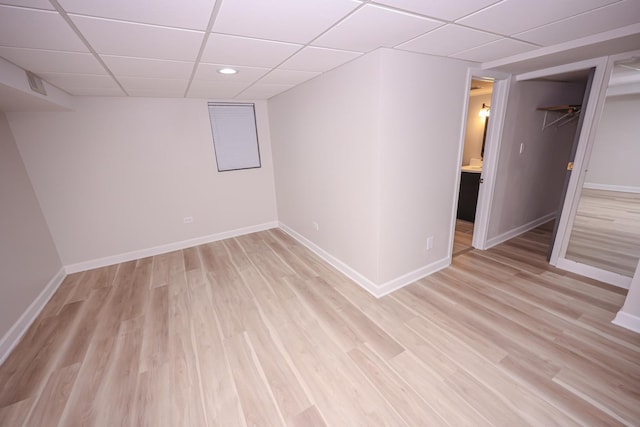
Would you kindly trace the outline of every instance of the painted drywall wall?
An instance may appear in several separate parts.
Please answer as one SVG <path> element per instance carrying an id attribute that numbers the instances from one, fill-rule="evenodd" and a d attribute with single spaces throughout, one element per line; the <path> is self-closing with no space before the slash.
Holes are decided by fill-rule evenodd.
<path id="1" fill-rule="evenodd" d="M 270 129 L 272 138 L 279 221 L 372 281 L 378 280 L 377 257 L 378 204 L 379 185 L 377 176 L 379 165 L 379 71 L 380 53 L 374 52 L 294 88 L 269 100 Z M 318 231 L 313 226 L 314 222 L 318 224 Z"/>
<path id="2" fill-rule="evenodd" d="M 279 218 L 282 223 L 372 283 L 374 293 L 384 293 L 403 281 L 391 283 L 407 275 L 427 273 L 435 262 L 447 262 L 455 185 L 459 168 L 457 164 L 468 64 L 460 61 L 385 49 L 380 49 L 269 100 Z M 426 251 L 426 238 L 434 235 L 434 249 Z M 318 231 L 314 230 L 313 222 L 319 223 Z"/>
<path id="3" fill-rule="evenodd" d="M 256 113 L 262 168 L 221 173 L 217 172 L 206 100 L 143 98 L 89 98 L 77 98 L 74 112 L 9 113 L 7 117 L 64 265 L 76 264 L 275 221 L 276 209 L 266 102 L 256 102 Z M 193 217 L 193 223 L 183 224 L 184 217 Z"/>
<path id="4" fill-rule="evenodd" d="M 635 188 L 640 192 L 640 173 L 638 173 L 640 158 L 640 145 L 637 140 L 640 133 L 640 93 L 630 95 L 607 97 L 605 103 L 601 119 L 599 123 L 585 179 L 585 185 L 597 186 L 601 188 L 620 189 L 627 187 Z"/>
<path id="5" fill-rule="evenodd" d="M 462 165 L 468 165 L 471 158 L 482 158 L 482 143 L 484 132 L 484 128 L 486 119 L 482 117 L 478 114 L 481 109 L 483 104 L 491 105 L 491 94 L 482 94 L 484 95 L 470 96 L 469 98 L 464 147 Z"/>
<path id="6" fill-rule="evenodd" d="M 418 277 L 431 270 L 434 263 L 448 263 L 450 235 L 454 218 L 453 206 L 457 180 L 460 173 L 459 160 L 461 125 L 464 121 L 468 62 L 384 49 L 381 53 L 382 62 L 381 87 L 381 121 L 379 125 L 381 137 L 380 172 L 380 255 L 379 282 L 384 283 L 412 272 Z M 433 236 L 433 248 L 427 250 L 427 240 Z"/>
<path id="7" fill-rule="evenodd" d="M 532 223 L 557 211 L 559 204 L 567 163 L 577 124 L 577 119 L 562 127 L 554 126 L 542 130 L 544 112 L 535 110 L 539 107 L 570 104 L 581 104 L 584 91 L 584 84 L 539 81 L 513 82 L 510 89 L 506 115 L 499 155 L 499 160 L 493 200 L 488 227 L 488 241 Z M 524 144 L 522 154 L 520 150 L 520 144 Z"/>
<path id="8" fill-rule="evenodd" d="M 61 270 L 62 264 L 19 153 L 4 113 L 0 113 L 0 338 L 4 337 L 30 305 Z"/>
<path id="9" fill-rule="evenodd" d="M 614 323 L 634 331 L 640 333 L 640 262 L 639 262 L 632 280 L 623 306 L 616 316 L 613 322 Z"/>

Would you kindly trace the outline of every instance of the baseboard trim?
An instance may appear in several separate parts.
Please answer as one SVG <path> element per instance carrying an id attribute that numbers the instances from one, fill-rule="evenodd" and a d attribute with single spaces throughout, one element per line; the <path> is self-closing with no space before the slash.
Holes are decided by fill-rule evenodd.
<path id="1" fill-rule="evenodd" d="M 589 189 L 600 190 L 621 192 L 632 193 L 640 193 L 640 187 L 626 186 L 613 185 L 593 183 L 589 183 L 585 182 L 583 186 L 584 188 Z"/>
<path id="2" fill-rule="evenodd" d="M 612 323 L 640 334 L 640 317 L 627 313 L 621 310 L 617 314 Z"/>
<path id="3" fill-rule="evenodd" d="M 329 253 L 280 221 L 279 228 L 320 257 L 339 271 L 375 297 L 379 298 L 405 286 L 431 274 L 448 266 L 451 262 L 451 258 L 446 258 L 427 265 L 379 285 L 369 279 L 336 257 Z"/>
<path id="4" fill-rule="evenodd" d="M 632 279 L 632 278 L 595 267 L 584 264 L 564 258 L 559 258 L 555 266 L 558 268 L 578 274 L 610 284 L 619 287 L 626 289 L 629 289 Z"/>
<path id="5" fill-rule="evenodd" d="M 272 229 L 278 227 L 278 221 L 274 221 L 265 223 L 195 238 L 139 250 L 124 253 L 97 259 L 86 261 L 65 266 L 65 270 L 67 274 L 79 272 L 121 263 L 183 249 L 199 245 L 235 237 L 246 234 Z"/>
<path id="6" fill-rule="evenodd" d="M 487 239 L 486 245 L 485 249 L 488 249 L 499 244 L 509 240 L 535 228 L 555 218 L 558 212 L 553 212 L 530 222 L 520 226 L 494 237 Z"/>
<path id="7" fill-rule="evenodd" d="M 49 281 L 44 288 L 36 298 L 23 313 L 4 336 L 0 340 L 0 365 L 4 362 L 11 352 L 19 342 L 23 336 L 63 281 L 66 276 L 64 266 Z"/>

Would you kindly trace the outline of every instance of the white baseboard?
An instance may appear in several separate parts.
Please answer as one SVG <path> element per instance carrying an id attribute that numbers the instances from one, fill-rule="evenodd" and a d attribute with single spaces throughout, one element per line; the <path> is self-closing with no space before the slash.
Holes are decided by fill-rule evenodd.
<path id="1" fill-rule="evenodd" d="M 600 190 L 621 192 L 632 193 L 640 193 L 640 187 L 626 186 L 613 185 L 593 183 L 589 183 L 585 182 L 583 186 L 584 188 L 591 189 Z"/>
<path id="2" fill-rule="evenodd" d="M 584 264 L 564 258 L 559 258 L 555 266 L 558 268 L 575 273 L 613 285 L 619 287 L 626 289 L 629 289 L 632 279 L 631 277 L 625 276 L 599 268 Z"/>
<path id="3" fill-rule="evenodd" d="M 161 254 L 230 238 L 246 234 L 272 229 L 278 227 L 278 221 L 271 222 L 250 226 L 186 240 L 144 249 L 124 253 L 97 259 L 86 261 L 65 266 L 65 270 L 67 274 L 103 267 Z"/>
<path id="4" fill-rule="evenodd" d="M 377 298 L 379 298 L 405 286 L 448 266 L 451 262 L 450 258 L 443 259 L 422 267 L 399 277 L 386 282 L 382 284 L 377 284 L 366 277 L 345 263 L 329 253 L 294 230 L 281 222 L 278 226 L 285 232 L 302 244 L 357 284 Z"/>
<path id="5" fill-rule="evenodd" d="M 61 268 L 47 284 L 36 298 L 23 313 L 20 317 L 9 330 L 0 340 L 0 365 L 3 363 L 39 314 L 63 281 L 66 276 L 64 268 Z"/>
<path id="6" fill-rule="evenodd" d="M 520 226 L 494 237 L 487 239 L 486 246 L 485 250 L 518 236 L 543 224 L 555 218 L 558 212 L 553 212 L 551 213 Z"/>
<path id="7" fill-rule="evenodd" d="M 638 333 L 640 333 L 640 317 L 627 313 L 621 310 L 617 314 L 612 323 Z"/>

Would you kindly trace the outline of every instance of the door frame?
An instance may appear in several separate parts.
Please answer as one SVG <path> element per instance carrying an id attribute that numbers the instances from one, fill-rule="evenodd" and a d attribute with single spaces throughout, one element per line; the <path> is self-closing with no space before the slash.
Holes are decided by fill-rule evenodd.
<path id="1" fill-rule="evenodd" d="M 606 56 L 591 59 L 516 75 L 516 81 L 524 81 L 541 78 L 547 78 L 560 74 L 594 68 L 595 70 L 587 105 L 581 112 L 584 118 L 575 156 L 573 170 L 570 176 L 565 198 L 562 204 L 562 211 L 560 215 L 556 239 L 551 253 L 550 264 L 556 266 L 564 259 L 575 217 L 589 159 L 595 138 L 595 133 L 602 111 L 612 65 Z"/>

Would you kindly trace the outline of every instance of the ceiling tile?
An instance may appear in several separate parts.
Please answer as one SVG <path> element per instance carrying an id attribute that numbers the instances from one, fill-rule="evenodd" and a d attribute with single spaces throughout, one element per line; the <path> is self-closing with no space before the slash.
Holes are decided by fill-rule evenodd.
<path id="1" fill-rule="evenodd" d="M 225 75 L 218 72 L 218 70 L 227 66 L 228 65 L 216 64 L 200 63 L 196 72 L 194 79 L 200 80 L 233 83 L 252 83 L 256 81 L 271 70 L 268 68 L 258 68 L 254 67 L 232 66 L 238 73 L 231 75 Z"/>
<path id="2" fill-rule="evenodd" d="M 361 52 L 356 52 L 316 47 L 308 46 L 297 53 L 280 66 L 281 69 L 304 71 L 313 71 L 322 72 L 327 71 L 345 63 L 361 55 Z"/>
<path id="3" fill-rule="evenodd" d="M 99 54 L 173 60 L 194 61 L 199 51 L 204 36 L 203 32 L 142 24 L 136 24 L 119 21 L 73 15 L 69 15 L 92 46 Z"/>
<path id="4" fill-rule="evenodd" d="M 377 6 L 367 4 L 339 24 L 311 43 L 316 46 L 348 50 L 360 52 L 367 52 L 380 47 L 393 47 L 410 39 L 434 29 L 444 24 L 441 22 Z"/>
<path id="5" fill-rule="evenodd" d="M 275 84 L 292 85 L 296 85 L 322 74 L 318 72 L 298 71 L 294 71 L 288 70 L 276 69 L 270 73 L 260 80 L 259 84 Z"/>
<path id="6" fill-rule="evenodd" d="M 515 34 L 513 37 L 526 41 L 546 46 L 556 44 L 634 24 L 640 22 L 640 1 L 634 0 L 626 0 L 621 2 L 610 5 L 547 25 L 522 33 Z"/>
<path id="7" fill-rule="evenodd" d="M 283 92 L 293 87 L 295 85 L 273 84 L 257 84 L 252 86 L 235 97 L 237 99 L 248 100 L 252 100 L 267 99 L 278 94 Z"/>
<path id="8" fill-rule="evenodd" d="M 457 21 L 457 23 L 476 28 L 505 35 L 511 35 L 521 32 L 562 19 L 615 2 L 620 0 L 538 0 L 534 1 L 528 0 L 505 0 L 495 5 Z"/>
<path id="9" fill-rule="evenodd" d="M 203 62 L 219 64 L 239 65 L 255 67 L 265 67 L 272 68 L 276 66 L 286 59 L 302 47 L 301 45 L 226 35 L 212 33 L 209 37 L 202 58 Z"/>
<path id="10" fill-rule="evenodd" d="M 103 60 L 109 68 L 117 77 L 121 76 L 140 77 L 176 79 L 189 79 L 194 66 L 194 62 L 182 61 L 176 61 L 153 59 L 120 56 L 102 55 Z"/>
<path id="11" fill-rule="evenodd" d="M 222 4 L 213 26 L 213 32 L 230 34 L 281 41 L 306 44 L 361 4 L 352 0 L 272 0 L 268 1 L 258 0 L 237 0 L 233 1 L 225 0 Z"/>
<path id="12" fill-rule="evenodd" d="M 164 1 L 150 0 L 120 0 L 98 1 L 76 0 L 57 0 L 66 12 L 76 14 L 158 25 L 199 30 L 206 30 L 213 8 L 215 0 Z"/>
<path id="13" fill-rule="evenodd" d="M 496 41 L 477 47 L 451 55 L 453 57 L 465 60 L 479 62 L 486 62 L 501 58 L 504 58 L 532 50 L 538 47 L 511 39 L 503 38 Z"/>
<path id="14" fill-rule="evenodd" d="M 40 77 L 46 81 L 73 95 L 84 94 L 93 89 L 120 89 L 111 76 L 105 75 L 77 74 L 47 73 L 41 73 Z"/>
<path id="15" fill-rule="evenodd" d="M 230 99 L 235 97 L 239 93 L 251 84 L 237 82 L 231 83 L 215 81 L 193 80 L 188 92 L 187 97 L 192 98 L 219 99 Z"/>
<path id="16" fill-rule="evenodd" d="M 178 97 L 184 96 L 188 83 L 188 79 L 163 79 L 151 78 L 129 77 L 122 77 L 117 78 L 130 96 Z"/>
<path id="17" fill-rule="evenodd" d="M 466 0 L 444 1 L 426 1 L 404 0 L 376 0 L 379 3 L 428 16 L 437 19 L 451 21 L 455 20 L 482 9 L 501 0 Z"/>
<path id="18" fill-rule="evenodd" d="M 89 53 L 69 52 L 20 48 L 0 47 L 0 56 L 27 70 L 37 73 L 46 72 L 61 73 L 102 74 L 106 75 L 108 73 L 93 55 Z"/>
<path id="19" fill-rule="evenodd" d="M 31 9 L 0 5 L 0 45 L 5 46 L 66 51 L 81 52 L 88 52 L 88 50 L 80 39 L 57 12 Z"/>
<path id="20" fill-rule="evenodd" d="M 9 5 L 13 5 L 22 7 L 39 9 L 50 10 L 55 10 L 55 9 L 48 0 L 0 0 L 0 4 Z"/>
<path id="21" fill-rule="evenodd" d="M 397 48 L 427 54 L 445 56 L 485 44 L 498 39 L 500 36 L 471 29 L 453 24 L 448 24 L 398 46 Z"/>

